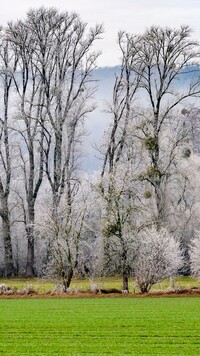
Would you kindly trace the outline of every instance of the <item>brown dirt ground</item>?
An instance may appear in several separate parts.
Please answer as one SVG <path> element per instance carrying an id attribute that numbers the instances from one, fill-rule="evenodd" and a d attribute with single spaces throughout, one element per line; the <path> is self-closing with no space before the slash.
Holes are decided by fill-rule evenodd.
<path id="1" fill-rule="evenodd" d="M 112 293 L 90 292 L 84 292 L 54 293 L 38 294 L 40 293 L 20 294 L 15 293 L 11 294 L 0 294 L 0 299 L 21 299 L 40 298 L 44 299 L 55 298 L 107 298 L 149 298 L 155 297 L 159 298 L 168 297 L 200 297 L 200 289 L 182 289 L 182 290 L 166 292 L 167 291 L 152 291 L 148 293 L 143 294 L 135 293 L 116 293 L 110 292 Z"/>

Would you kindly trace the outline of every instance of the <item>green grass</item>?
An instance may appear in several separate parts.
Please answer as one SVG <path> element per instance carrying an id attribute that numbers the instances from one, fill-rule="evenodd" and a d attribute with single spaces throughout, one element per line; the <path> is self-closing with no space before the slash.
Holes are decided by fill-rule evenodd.
<path id="1" fill-rule="evenodd" d="M 55 280 L 51 281 L 40 278 L 10 278 L 8 279 L 4 278 L 0 278 L 0 284 L 5 284 L 13 289 L 20 289 L 25 288 L 29 285 L 31 285 L 40 293 L 44 293 L 48 291 L 52 291 L 59 282 Z M 93 283 L 102 288 L 113 288 L 122 289 L 122 278 L 119 276 L 113 276 L 109 277 L 96 278 Z M 194 287 L 200 287 L 199 282 L 195 279 L 191 277 L 179 277 L 174 279 L 174 283 L 176 287 L 189 288 Z M 89 279 L 80 279 L 74 278 L 70 286 L 71 290 L 80 290 L 84 291 L 89 289 L 90 285 Z M 170 283 L 168 279 L 153 286 L 151 290 L 165 290 L 169 287 Z M 137 287 L 136 287 L 132 278 L 130 278 L 129 286 L 131 292 L 137 292 Z"/>
<path id="2" fill-rule="evenodd" d="M 14 290 L 26 288 L 26 287 L 31 285 L 32 286 L 41 293 L 44 293 L 50 290 L 52 291 L 55 287 L 55 283 L 52 282 L 41 278 L 19 278 L 16 277 L 12 278 L 0 278 L 0 284 L 5 284 L 12 289 L 14 289 Z"/>
<path id="3" fill-rule="evenodd" d="M 0 354 L 11 356 L 16 355 L 61 355 L 163 355 L 200 355 L 200 298 L 93 298 L 83 299 L 22 299 L 0 300 Z"/>

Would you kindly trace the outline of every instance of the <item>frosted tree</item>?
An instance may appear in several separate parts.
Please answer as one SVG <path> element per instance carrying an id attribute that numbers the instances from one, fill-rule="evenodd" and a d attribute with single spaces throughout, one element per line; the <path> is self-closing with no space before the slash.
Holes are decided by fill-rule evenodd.
<path id="1" fill-rule="evenodd" d="M 44 172 L 51 188 L 52 200 L 52 220 L 60 226 L 54 241 L 59 240 L 61 225 L 66 237 L 69 228 L 68 234 L 73 238 L 78 237 L 79 233 L 77 229 L 72 232 L 71 222 L 74 221 L 75 198 L 79 188 L 79 178 L 77 169 L 81 152 L 82 138 L 84 134 L 84 119 L 87 113 L 95 109 L 91 99 L 95 88 L 92 82 L 96 82 L 93 75 L 99 53 L 92 51 L 93 42 L 98 39 L 102 31 L 101 25 L 89 29 L 86 23 L 82 22 L 76 13 L 59 13 L 56 9 L 41 9 L 29 11 L 23 25 L 24 34 L 28 33 L 30 37 L 30 45 L 25 47 L 31 54 L 31 64 L 28 72 L 30 83 L 27 87 L 25 121 L 28 125 L 26 136 L 31 128 L 31 136 L 26 137 L 26 141 L 31 144 L 35 153 L 38 146 L 39 153 L 34 156 L 38 161 L 39 170 L 38 175 L 34 179 L 35 185 L 34 189 L 38 191 L 41 181 L 36 180 L 42 178 L 42 172 Z M 70 280 L 70 271 L 65 268 L 62 272 Z M 60 217 L 64 215 L 64 222 L 60 225 Z M 29 91 L 33 94 L 28 98 Z M 31 197 L 34 192 L 32 188 Z"/>
<path id="2" fill-rule="evenodd" d="M 87 200 L 88 192 L 84 190 L 84 185 L 80 184 L 79 183 L 78 190 L 73 192 L 73 204 L 69 215 L 67 202 L 67 196 L 63 193 L 59 208 L 59 217 L 55 215 L 51 205 L 41 207 L 41 213 L 36 225 L 36 229 L 40 234 L 42 238 L 45 242 L 47 246 L 50 241 L 51 249 L 51 253 L 42 273 L 48 277 L 57 277 L 61 283 L 63 292 L 68 292 L 72 278 L 77 273 L 78 269 L 81 270 L 80 263 L 82 263 L 82 245 L 83 234 L 85 227 L 85 223 L 87 211 L 89 210 L 87 206 Z"/>
<path id="3" fill-rule="evenodd" d="M 34 51 L 33 55 L 37 60 L 37 68 L 40 74 L 44 90 L 45 100 L 45 106 L 47 113 L 48 120 L 45 124 L 47 147 L 45 151 L 45 171 L 51 187 L 54 207 L 55 214 L 64 190 L 67 191 L 69 209 L 70 209 L 73 174 L 76 164 L 76 159 L 78 155 L 76 151 L 79 138 L 82 131 L 82 126 L 85 115 L 95 107 L 89 102 L 95 87 L 91 87 L 91 83 L 94 79 L 92 73 L 96 66 L 96 60 L 100 54 L 91 50 L 94 41 L 98 38 L 102 31 L 101 25 L 88 29 L 87 24 L 81 21 L 76 13 L 60 13 L 54 9 L 47 10 L 43 8 L 38 10 L 32 10 L 28 13 L 26 25 L 28 31 L 34 32 Z"/>
<path id="4" fill-rule="evenodd" d="M 96 66 L 95 62 L 100 54 L 91 50 L 94 41 L 98 38 L 102 31 L 101 25 L 88 29 L 86 24 L 80 20 L 78 15 L 74 13 L 60 13 L 54 9 L 39 8 L 41 9 L 28 11 L 26 19 L 15 24 L 10 24 L 7 33 L 14 50 L 20 57 L 18 68 L 19 72 L 14 80 L 17 93 L 19 98 L 18 119 L 14 129 L 19 133 L 20 138 L 19 149 L 25 194 L 18 190 L 18 198 L 22 202 L 23 218 L 27 235 L 28 244 L 27 273 L 30 276 L 34 274 L 34 237 L 35 205 L 44 174 L 47 178 L 50 185 L 52 194 L 54 219 L 60 218 L 59 205 L 63 194 L 65 194 L 66 212 L 70 221 L 74 195 L 78 188 L 78 179 L 75 172 L 77 168 L 79 156 L 79 148 L 81 151 L 81 138 L 84 132 L 83 120 L 87 113 L 94 109 L 94 105 L 90 102 L 95 87 L 90 84 L 94 81 L 92 73 Z"/>
<path id="5" fill-rule="evenodd" d="M 179 243 L 175 239 L 166 229 L 162 228 L 158 232 L 156 228 L 152 228 L 144 230 L 138 235 L 135 241 L 136 257 L 133 263 L 134 267 L 134 276 L 137 284 L 141 293 L 144 293 L 149 291 L 152 285 L 168 277 L 175 276 L 183 265 L 183 257 L 181 249 Z"/>
<path id="6" fill-rule="evenodd" d="M 139 110 L 138 115 L 140 119 L 138 135 L 143 142 L 148 157 L 146 167 L 140 176 L 141 181 L 148 182 L 151 188 L 156 206 L 156 219 L 158 227 L 166 218 L 166 211 L 165 207 L 166 199 L 165 192 L 168 182 L 175 170 L 177 152 L 180 148 L 181 144 L 185 145 L 186 139 L 186 134 L 184 126 L 184 116 L 181 112 L 184 106 L 188 105 L 188 99 L 199 97 L 200 93 L 199 70 L 199 44 L 191 39 L 191 31 L 189 27 L 183 26 L 178 30 L 153 26 L 145 32 L 140 41 L 132 41 L 132 50 L 137 52 L 137 60 L 132 70 L 138 75 L 140 75 L 140 96 L 145 95 L 145 104 L 142 110 Z M 183 88 L 178 88 L 178 81 L 187 77 L 189 74 L 192 80 L 186 80 Z M 169 141 L 172 134 L 174 141 Z"/>
<path id="7" fill-rule="evenodd" d="M 123 279 L 123 290 L 128 291 L 128 278 L 130 271 L 128 260 L 129 243 L 127 237 L 129 226 L 135 206 L 135 197 L 134 176 L 135 167 L 139 164 L 136 155 L 136 149 L 130 133 L 131 124 L 134 118 L 133 103 L 140 80 L 140 75 L 134 75 L 132 69 L 137 56 L 137 50 L 132 50 L 132 39 L 126 34 L 122 32 L 118 36 L 118 41 L 122 56 L 120 71 L 116 77 L 113 92 L 113 100 L 109 110 L 112 120 L 102 148 L 103 154 L 103 163 L 99 187 L 99 192 L 103 200 L 104 210 L 104 217 L 102 217 L 103 225 L 103 233 L 105 237 L 104 251 L 105 255 L 105 264 L 108 264 L 108 259 L 113 258 L 117 253 L 119 262 L 118 266 Z M 133 39 L 139 41 L 138 36 Z"/>
<path id="8" fill-rule="evenodd" d="M 12 169 L 13 169 L 12 160 L 12 145 L 10 125 L 11 125 L 11 96 L 13 81 L 13 76 L 16 70 L 18 59 L 17 53 L 12 50 L 3 30 L 0 34 L 0 86 L 2 94 L 0 126 L 0 165 L 1 169 L 0 178 L 0 216 L 2 220 L 2 231 L 5 255 L 4 256 L 5 264 L 4 275 L 8 277 L 14 274 L 13 253 L 11 235 L 11 227 L 10 212 L 9 199 L 11 187 Z"/>
<path id="9" fill-rule="evenodd" d="M 190 260 L 191 272 L 194 276 L 199 278 L 200 276 L 200 240 L 199 236 L 196 236 L 192 241 L 190 247 Z"/>
<path id="10" fill-rule="evenodd" d="M 34 266 L 34 239 L 35 207 L 36 201 L 43 177 L 44 145 L 45 138 L 44 125 L 46 110 L 44 107 L 44 91 L 42 85 L 42 81 L 37 68 L 37 58 L 34 58 L 34 38 L 32 33 L 28 31 L 24 23 L 20 21 L 15 24 L 10 24 L 7 30 L 7 36 L 14 52 L 18 54 L 18 71 L 13 80 L 17 94 L 16 99 L 16 108 L 15 121 L 12 128 L 15 132 L 15 138 L 18 142 L 18 176 L 23 178 L 18 185 L 19 188 L 16 192 L 22 211 L 21 219 L 24 223 L 27 237 L 27 262 L 26 273 L 29 277 L 35 275 Z"/>
<path id="11" fill-rule="evenodd" d="M 172 200 L 180 180 L 185 180 L 179 168 L 179 161 L 186 158 L 190 151 L 189 134 L 188 129 L 185 124 L 185 119 L 183 107 L 189 103 L 188 99 L 199 97 L 200 93 L 198 61 L 199 44 L 190 39 L 191 31 L 188 27 L 184 26 L 177 30 L 153 26 L 142 35 L 133 36 L 126 33 L 119 33 L 119 44 L 122 54 L 122 61 L 120 73 L 116 78 L 113 94 L 113 103 L 110 111 L 113 116 L 113 120 L 107 136 L 107 145 L 104 151 L 104 156 L 100 187 L 100 191 L 105 203 L 104 234 L 112 240 L 111 246 L 114 246 L 113 241 L 121 241 L 123 267 L 122 271 L 124 282 L 124 289 L 127 289 L 127 277 L 129 268 L 126 262 L 129 248 L 124 244 L 129 234 L 129 228 L 138 217 L 138 210 L 144 219 L 139 218 L 141 226 L 134 226 L 136 232 L 155 223 L 159 231 L 162 225 L 167 225 L 172 217 L 169 205 L 178 204 L 179 200 L 178 196 L 176 201 Z M 177 89 L 177 83 L 180 79 L 189 74 L 194 77 L 181 89 Z M 109 245 L 109 239 L 106 239 L 105 250 Z M 132 102 L 137 97 L 137 104 Z"/>

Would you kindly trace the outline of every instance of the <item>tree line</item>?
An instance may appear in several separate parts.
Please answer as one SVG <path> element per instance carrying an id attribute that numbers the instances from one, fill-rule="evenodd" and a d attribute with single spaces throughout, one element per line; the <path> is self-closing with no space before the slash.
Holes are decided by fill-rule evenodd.
<path id="1" fill-rule="evenodd" d="M 90 276 L 121 273 L 123 289 L 128 291 L 129 277 L 133 275 L 142 293 L 148 291 L 155 282 L 178 273 L 198 273 L 199 181 L 199 111 L 198 104 L 200 93 L 199 44 L 191 38 L 191 29 L 187 26 L 175 29 L 152 26 L 142 34 L 134 35 L 124 32 L 118 32 L 118 44 L 121 55 L 121 62 L 115 77 L 111 101 L 106 109 L 110 124 L 97 147 L 101 168 L 92 175 L 81 170 L 81 155 L 85 134 L 84 124 L 87 114 L 95 110 L 95 92 L 96 86 L 95 71 L 100 53 L 93 50 L 93 45 L 101 36 L 103 30 L 101 24 L 91 28 L 75 13 L 61 13 L 55 9 L 40 8 L 28 12 L 25 19 L 10 23 L 0 31 L 0 163 L 1 167 L 0 176 L 1 256 L 0 271 L 2 276 L 24 275 L 29 276 L 40 275 L 57 276 L 62 280 L 64 292 L 69 288 L 72 277 L 76 274 Z"/>

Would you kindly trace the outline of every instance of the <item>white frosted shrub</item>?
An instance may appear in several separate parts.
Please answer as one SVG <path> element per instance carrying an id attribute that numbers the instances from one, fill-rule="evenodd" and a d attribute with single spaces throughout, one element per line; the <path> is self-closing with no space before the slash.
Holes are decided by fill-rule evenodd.
<path id="1" fill-rule="evenodd" d="M 183 255 L 179 244 L 171 234 L 167 230 L 163 228 L 158 231 L 154 228 L 144 230 L 140 233 L 137 242 L 136 252 L 136 256 L 134 268 L 135 279 L 141 293 L 144 293 L 149 291 L 152 285 L 168 277 L 175 276 L 180 268 L 183 266 Z"/>
<path id="2" fill-rule="evenodd" d="M 191 270 L 191 274 L 195 276 L 196 277 L 200 278 L 200 237 L 196 237 L 192 242 L 190 249 L 190 254 Z"/>

